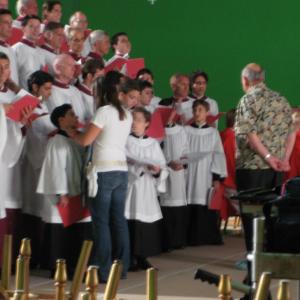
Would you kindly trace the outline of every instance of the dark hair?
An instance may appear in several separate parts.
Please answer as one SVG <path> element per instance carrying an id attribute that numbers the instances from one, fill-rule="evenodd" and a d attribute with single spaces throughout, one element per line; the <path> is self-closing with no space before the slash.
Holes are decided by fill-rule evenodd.
<path id="1" fill-rule="evenodd" d="M 59 1 L 49 0 L 45 2 L 44 2 L 42 6 L 42 10 L 45 11 L 45 10 L 49 12 L 51 12 L 54 8 L 55 5 L 58 5 L 62 6 L 62 3 Z"/>
<path id="2" fill-rule="evenodd" d="M 226 114 L 226 127 L 228 128 L 232 128 L 234 126 L 236 113 L 236 109 L 233 109 L 229 110 Z"/>
<path id="3" fill-rule="evenodd" d="M 193 111 L 199 106 L 203 106 L 206 110 L 208 112 L 210 108 L 209 105 L 209 103 L 204 100 L 198 99 L 193 102 L 193 106 L 192 107 Z"/>
<path id="4" fill-rule="evenodd" d="M 51 32 L 57 29 L 64 28 L 64 27 L 61 23 L 55 22 L 49 22 L 45 25 L 44 30 L 45 32 L 49 31 Z"/>
<path id="5" fill-rule="evenodd" d="M 118 96 L 118 91 L 121 80 L 121 79 L 125 77 L 123 74 L 117 71 L 111 71 L 106 74 L 106 75 L 103 82 L 103 96 L 104 100 L 103 105 L 107 105 L 106 104 L 111 102 L 111 99 L 119 97 Z"/>
<path id="6" fill-rule="evenodd" d="M 72 106 L 69 104 L 63 104 L 63 105 L 56 107 L 51 114 L 50 119 L 51 121 L 55 127 L 60 128 L 59 123 L 59 118 L 61 118 L 65 116 L 68 111 L 72 109 Z"/>
<path id="7" fill-rule="evenodd" d="M 25 16 L 21 23 L 22 27 L 25 27 L 31 19 L 39 20 L 41 23 L 41 19 L 36 15 L 29 15 Z"/>
<path id="8" fill-rule="evenodd" d="M 40 87 L 46 83 L 49 82 L 53 83 L 54 81 L 54 77 L 48 73 L 40 70 L 39 70 L 37 71 L 36 71 L 30 75 L 27 82 L 28 84 L 28 89 L 32 94 L 33 88 L 32 89 L 33 84 L 35 84 L 39 87 Z"/>
<path id="9" fill-rule="evenodd" d="M 148 111 L 143 107 L 138 107 L 134 109 L 132 113 L 134 114 L 135 113 L 142 113 L 146 121 L 146 122 L 150 123 L 151 121 L 151 113 Z"/>
<path id="10" fill-rule="evenodd" d="M 126 32 L 119 32 L 115 34 L 114 34 L 111 39 L 111 45 L 112 47 L 118 43 L 118 40 L 120 36 L 125 36 L 129 37 L 128 36 Z"/>
<path id="11" fill-rule="evenodd" d="M 203 71 L 196 71 L 192 73 L 190 77 L 191 83 L 194 83 L 197 78 L 201 76 L 206 80 L 207 83 L 209 79 L 207 73 Z"/>
<path id="12" fill-rule="evenodd" d="M 136 79 L 139 79 L 139 77 L 145 74 L 147 74 L 151 76 L 154 81 L 154 77 L 153 74 L 151 70 L 147 68 L 142 68 L 144 69 L 141 69 L 137 72 L 136 77 Z"/>
<path id="13" fill-rule="evenodd" d="M 4 52 L 0 52 L 0 59 L 5 59 L 9 61 L 10 61 L 8 55 L 7 56 Z"/>
<path id="14" fill-rule="evenodd" d="M 93 84 L 93 92 L 95 104 L 96 109 L 97 109 L 101 106 L 103 106 L 107 104 L 107 102 L 104 93 L 104 82 L 105 78 L 103 77 L 98 77 Z"/>
<path id="15" fill-rule="evenodd" d="M 7 9 L 1 8 L 0 11 L 0 16 L 5 15 L 11 15 L 12 17 L 12 12 L 11 11 Z"/>
<path id="16" fill-rule="evenodd" d="M 93 75 L 96 73 L 97 69 L 103 70 L 102 69 L 104 68 L 104 64 L 102 60 L 98 59 L 91 59 L 93 58 L 89 59 L 85 62 L 81 71 L 82 73 L 82 78 L 85 79 L 89 73 Z"/>
<path id="17" fill-rule="evenodd" d="M 153 85 L 147 81 L 138 81 L 139 86 L 139 90 L 142 92 L 144 89 L 149 88 L 153 88 Z"/>

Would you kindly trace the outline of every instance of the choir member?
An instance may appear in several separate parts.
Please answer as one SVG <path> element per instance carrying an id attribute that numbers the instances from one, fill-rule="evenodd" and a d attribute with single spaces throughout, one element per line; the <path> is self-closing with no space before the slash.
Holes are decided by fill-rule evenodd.
<path id="1" fill-rule="evenodd" d="M 66 54 L 60 54 L 55 58 L 53 66 L 55 74 L 55 79 L 52 90 L 52 94 L 47 102 L 47 105 L 50 112 L 52 112 L 56 107 L 66 103 L 72 104 L 74 110 L 79 119 L 79 122 L 83 124 L 88 117 L 88 114 L 80 94 L 79 90 L 71 84 L 74 78 L 75 70 L 75 61 L 70 55 Z"/>
<path id="2" fill-rule="evenodd" d="M 18 75 L 16 58 L 14 53 L 11 47 L 6 42 L 8 38 L 12 35 L 12 15 L 10 11 L 4 8 L 0 9 L 0 52 L 2 52 L 6 54 L 9 58 L 10 62 L 11 73 L 11 77 L 16 84 L 20 83 L 19 82 L 19 78 Z"/>
<path id="3" fill-rule="evenodd" d="M 76 130 L 78 125 L 78 119 L 73 110 L 71 104 L 64 104 L 55 108 L 51 114 L 51 122 L 58 128 L 58 132 L 54 137 L 49 140 L 37 187 L 37 192 L 44 195 L 43 205 L 41 211 L 43 221 L 46 223 L 45 227 L 41 266 L 54 271 L 57 258 L 62 258 L 66 259 L 68 274 L 72 276 L 76 265 L 84 235 L 88 233 L 90 222 L 85 222 L 89 217 L 82 219 L 80 223 L 73 224 L 65 228 L 62 223 L 62 218 L 58 210 L 58 206 L 68 208 L 69 203 L 75 199 L 73 197 L 81 197 L 81 176 L 83 160 L 83 148 L 70 139 L 67 132 L 71 130 Z"/>
<path id="4" fill-rule="evenodd" d="M 215 128 L 207 126 L 206 121 L 209 108 L 208 103 L 202 100 L 196 100 L 193 104 L 193 110 L 194 122 L 185 127 L 187 138 L 187 157 L 194 155 L 200 155 L 194 159 L 188 162 L 187 175 L 187 200 L 189 212 L 188 239 L 188 243 L 191 245 L 216 244 L 222 244 L 222 239 L 219 227 L 219 220 L 217 212 L 209 209 L 208 196 L 217 191 L 220 187 L 220 181 L 227 176 L 226 162 L 221 140 L 218 132 Z"/>
<path id="5" fill-rule="evenodd" d="M 192 74 L 191 79 L 191 97 L 195 99 L 199 99 L 204 100 L 209 103 L 209 114 L 213 116 L 218 115 L 219 111 L 217 101 L 213 99 L 206 96 L 207 85 L 208 81 L 208 76 L 205 72 L 201 71 L 197 71 Z M 216 128 L 217 126 L 217 122 L 215 122 L 214 124 Z"/>
<path id="6" fill-rule="evenodd" d="M 82 70 L 82 82 L 78 82 L 76 86 L 80 93 L 87 112 L 85 122 L 88 123 L 93 117 L 96 110 L 96 104 L 94 100 L 93 93 L 93 86 L 98 77 L 104 77 L 104 65 L 102 60 L 94 59 L 89 59 L 84 63 Z"/>
<path id="7" fill-rule="evenodd" d="M 89 38 L 91 49 L 90 53 L 88 54 L 86 58 L 94 58 L 103 60 L 105 62 L 103 57 L 109 53 L 110 47 L 110 39 L 108 33 L 102 30 L 95 30 L 90 33 Z"/>
<path id="8" fill-rule="evenodd" d="M 151 83 L 147 81 L 139 81 L 139 83 L 141 95 L 139 103 L 138 107 L 139 106 L 146 108 L 145 109 L 151 113 L 153 113 L 155 109 L 151 104 L 151 100 L 153 97 L 153 88 Z"/>
<path id="9" fill-rule="evenodd" d="M 159 197 L 163 215 L 163 249 L 166 251 L 170 251 L 173 249 L 183 248 L 186 244 L 187 226 L 187 209 L 186 186 L 185 165 L 180 159 L 186 151 L 187 137 L 183 126 L 176 124 L 173 119 L 177 113 L 174 111 L 173 115 L 170 115 L 167 125 L 165 128 L 165 138 L 163 144 L 163 150 L 169 169 L 169 176 L 167 179 L 167 191 Z"/>
<path id="10" fill-rule="evenodd" d="M 59 23 L 61 22 L 62 14 L 62 5 L 60 1 L 52 0 L 47 0 L 49 1 L 45 1 L 42 6 L 42 13 L 43 23 L 46 24 L 50 22 L 54 22 Z"/>
<path id="11" fill-rule="evenodd" d="M 66 33 L 68 43 L 68 47 L 69 49 L 68 54 L 72 56 L 75 61 L 80 65 L 82 62 L 84 58 L 82 55 L 83 48 L 85 39 L 84 31 L 80 29 L 73 28 L 69 28 Z"/>
<path id="12" fill-rule="evenodd" d="M 175 108 L 177 112 L 181 117 L 183 124 L 191 120 L 193 116 L 192 107 L 194 100 L 188 96 L 189 92 L 189 86 L 190 84 L 189 77 L 183 74 L 173 74 L 170 79 L 170 85 L 173 93 L 172 97 L 163 99 L 159 102 L 159 106 L 164 106 L 171 107 Z"/>
<path id="13" fill-rule="evenodd" d="M 35 16 L 26 16 L 22 22 L 22 26 L 24 34 L 23 39 L 12 47 L 15 54 L 17 63 L 19 78 L 20 86 L 25 89 L 27 89 L 27 82 L 30 75 L 35 71 L 45 68 L 45 60 L 40 48 L 36 46 L 36 43 L 39 38 L 40 32 L 40 25 L 41 23 L 39 17 Z"/>
<path id="14" fill-rule="evenodd" d="M 161 252 L 161 223 L 162 215 L 158 200 L 158 192 L 165 192 L 165 181 L 168 175 L 165 159 L 159 144 L 156 140 L 147 136 L 145 132 L 150 123 L 151 117 L 151 113 L 147 111 L 140 106 L 133 111 L 133 119 L 132 132 L 127 141 L 126 150 L 129 167 L 129 181 L 125 209 L 125 216 L 128 221 L 130 237 L 131 251 L 131 271 L 141 269 L 145 270 L 153 266 L 148 262 L 147 257 L 156 255 Z"/>
<path id="15" fill-rule="evenodd" d="M 8 9 L 8 0 L 0 0 L 0 9 Z"/>
<path id="16" fill-rule="evenodd" d="M 53 22 L 48 22 L 45 26 L 43 34 L 45 42 L 44 44 L 40 46 L 41 50 L 41 52 L 44 56 L 46 65 L 48 70 L 47 70 L 51 75 L 55 75 L 54 74 L 53 64 L 56 57 L 60 52 L 61 45 L 65 37 L 64 32 L 63 25 L 59 23 Z"/>
<path id="17" fill-rule="evenodd" d="M 145 68 L 138 70 L 136 77 L 137 80 L 146 81 L 148 81 L 153 87 L 154 83 L 154 76 L 151 70 L 146 68 Z M 153 112 L 157 107 L 158 105 L 161 100 L 161 98 L 153 94 L 153 96 L 150 103 L 151 109 Z"/>
<path id="18" fill-rule="evenodd" d="M 16 5 L 16 11 L 18 15 L 17 19 L 13 21 L 13 27 L 15 27 L 21 29 L 23 28 L 22 23 L 26 16 L 33 16 L 33 15 L 37 16 L 38 14 L 38 5 L 36 0 L 17 0 Z"/>
<path id="19" fill-rule="evenodd" d="M 42 196 L 36 193 L 36 188 L 42 165 L 45 155 L 47 143 L 50 135 L 55 129 L 55 127 L 50 120 L 50 115 L 47 107 L 46 102 L 51 94 L 52 85 L 54 78 L 48 73 L 41 71 L 37 71 L 30 75 L 28 82 L 28 89 L 30 93 L 40 99 L 40 104 L 34 111 L 33 115 L 31 118 L 31 125 L 27 130 L 25 148 L 22 165 L 23 181 L 22 179 L 23 201 L 22 209 L 24 222 L 23 229 L 23 235 L 31 239 L 32 254 L 31 259 L 31 266 L 37 266 L 39 263 L 43 233 L 43 225 L 41 217 L 42 201 L 43 201 Z"/>

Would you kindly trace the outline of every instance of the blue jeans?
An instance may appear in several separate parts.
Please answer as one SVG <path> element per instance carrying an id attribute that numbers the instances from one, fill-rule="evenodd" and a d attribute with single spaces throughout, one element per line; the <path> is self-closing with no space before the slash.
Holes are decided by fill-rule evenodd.
<path id="1" fill-rule="evenodd" d="M 91 214 L 94 232 L 95 245 L 94 246 L 92 258 L 92 263 L 99 266 L 100 278 L 103 280 L 107 280 L 112 262 L 115 259 L 119 259 L 122 261 L 123 267 L 122 277 L 125 278 L 129 265 L 129 237 L 127 221 L 124 216 L 124 210 L 127 190 L 128 176 L 128 172 L 122 171 L 112 171 L 108 172 L 98 172 L 98 191 L 96 197 L 89 201 L 89 206 Z"/>

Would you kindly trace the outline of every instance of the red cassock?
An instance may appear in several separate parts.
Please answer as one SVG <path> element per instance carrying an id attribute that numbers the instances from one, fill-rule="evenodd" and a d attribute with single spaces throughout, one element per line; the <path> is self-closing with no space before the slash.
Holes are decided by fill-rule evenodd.
<path id="1" fill-rule="evenodd" d="M 297 130 L 296 138 L 293 150 L 291 154 L 290 161 L 290 166 L 291 168 L 289 172 L 287 172 L 285 178 L 288 179 L 292 178 L 296 176 L 300 176 L 300 129 L 298 132 Z"/>
<path id="2" fill-rule="evenodd" d="M 236 189 L 235 176 L 235 146 L 236 148 L 235 141 L 235 134 L 233 128 L 227 128 L 220 133 L 226 159 L 227 169 L 228 175 L 222 183 L 222 188 L 224 192 L 225 188 Z M 220 214 L 221 218 L 225 220 L 232 215 L 236 215 L 236 212 L 230 203 L 229 199 L 225 198 L 224 193 L 223 194 L 220 210 Z"/>

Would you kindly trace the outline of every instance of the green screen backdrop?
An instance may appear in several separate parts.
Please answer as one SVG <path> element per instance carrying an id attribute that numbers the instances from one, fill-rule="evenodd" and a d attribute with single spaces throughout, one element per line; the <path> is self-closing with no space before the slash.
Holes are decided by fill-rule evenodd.
<path id="1" fill-rule="evenodd" d="M 275 0 L 255 0 L 249 1 L 239 0 L 154 0 L 154 5 L 148 0 L 91 0 L 79 1 L 63 0 L 63 21 L 66 23 L 72 11 L 80 9 L 87 14 L 92 29 L 104 29 L 111 35 L 119 31 L 126 31 L 132 43 L 132 57 L 144 57 L 147 65 L 154 72 L 156 94 L 162 97 L 170 96 L 169 77 L 176 72 L 189 73 L 194 70 L 200 69 L 204 70 L 209 74 L 210 80 L 207 94 L 218 101 L 221 111 L 225 111 L 235 106 L 243 93 L 240 84 L 240 71 L 248 62 L 259 62 L 266 70 L 267 84 L 273 89 L 279 91 L 289 100 L 292 105 L 298 105 L 300 96 L 300 38 L 300 0 L 283 1 Z"/>

